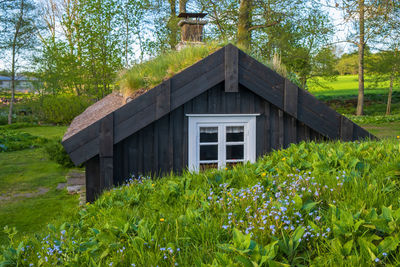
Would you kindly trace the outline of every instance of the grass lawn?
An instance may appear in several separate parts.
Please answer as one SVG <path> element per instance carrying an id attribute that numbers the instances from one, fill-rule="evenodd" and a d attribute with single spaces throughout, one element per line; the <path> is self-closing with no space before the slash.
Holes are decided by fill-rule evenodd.
<path id="1" fill-rule="evenodd" d="M 358 87 L 358 75 L 345 75 L 343 76 L 338 76 L 335 81 L 327 81 L 323 79 L 320 79 L 320 83 L 325 86 L 329 87 L 331 89 L 322 88 L 311 82 L 309 84 L 309 91 L 316 96 L 334 96 L 334 97 L 338 96 L 342 97 L 355 96 L 357 95 Z M 382 94 L 387 95 L 388 91 L 388 85 L 384 84 L 380 84 L 378 88 L 373 83 L 368 81 L 368 77 L 366 77 L 365 82 L 365 94 Z M 400 91 L 400 88 L 394 88 L 394 91 Z"/>
<path id="2" fill-rule="evenodd" d="M 43 148 L 37 148 L 18 151 L 0 153 L 0 228 L 1 230 L 7 225 L 11 227 L 16 227 L 19 235 L 36 232 L 46 228 L 47 224 L 55 219 L 67 215 L 78 207 L 78 195 L 68 195 L 66 189 L 60 190 L 56 189 L 58 183 L 66 181 L 65 176 L 68 171 L 68 169 L 62 167 L 49 159 Z M 62 136 L 65 131 L 66 127 L 62 126 L 43 126 L 18 129 L 14 131 L 20 131 L 27 132 L 33 135 L 48 138 L 58 138 Z M 0 230 L 0 244 L 6 242 L 6 237 L 4 233 Z"/>
<path id="3" fill-rule="evenodd" d="M 22 132 L 26 132 L 33 135 L 50 139 L 53 138 L 62 138 L 68 127 L 66 126 L 41 126 L 37 127 L 30 127 L 17 129 Z"/>
<path id="4" fill-rule="evenodd" d="M 380 138 L 388 138 L 400 136 L 400 122 L 389 122 L 391 123 L 372 124 L 368 124 L 360 125 L 371 133 Z"/>

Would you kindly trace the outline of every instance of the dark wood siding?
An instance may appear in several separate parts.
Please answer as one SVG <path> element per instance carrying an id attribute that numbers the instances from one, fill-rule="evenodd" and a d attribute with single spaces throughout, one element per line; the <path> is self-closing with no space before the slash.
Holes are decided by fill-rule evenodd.
<path id="1" fill-rule="evenodd" d="M 258 158 L 270 151 L 286 147 L 292 143 L 296 143 L 303 140 L 322 139 L 322 136 L 280 109 L 240 85 L 239 92 L 225 92 L 224 83 L 220 83 L 212 88 L 173 110 L 168 114 L 155 121 L 134 134 L 124 139 L 114 146 L 114 181 L 116 185 L 125 181 L 131 175 L 148 175 L 156 177 L 173 171 L 179 173 L 187 167 L 188 153 L 188 119 L 184 114 L 249 114 L 258 113 L 256 129 L 256 154 Z"/>

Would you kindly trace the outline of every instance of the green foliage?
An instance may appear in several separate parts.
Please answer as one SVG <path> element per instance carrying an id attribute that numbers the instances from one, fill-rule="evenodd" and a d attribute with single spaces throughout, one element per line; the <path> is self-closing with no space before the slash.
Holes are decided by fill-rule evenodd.
<path id="1" fill-rule="evenodd" d="M 211 43 L 203 46 L 189 47 L 185 48 L 180 51 L 172 51 L 161 55 L 153 59 L 140 64 L 134 65 L 130 70 L 123 74 L 119 83 L 122 91 L 124 95 L 128 95 L 139 89 L 149 89 L 159 84 L 164 80 L 169 78 L 175 74 L 199 61 L 223 46 L 223 44 Z"/>
<path id="2" fill-rule="evenodd" d="M 69 124 L 72 120 L 86 109 L 92 102 L 89 98 L 84 96 L 64 95 L 46 95 L 31 103 L 33 111 L 39 117 L 40 121 L 47 123 L 62 124 Z"/>
<path id="3" fill-rule="evenodd" d="M 400 144 L 398 140 L 357 142 L 301 143 L 263 157 L 255 163 L 221 170 L 210 170 L 200 173 L 185 173 L 181 176 L 171 175 L 158 180 L 151 180 L 141 176 L 130 179 L 125 185 L 106 192 L 94 204 L 88 204 L 73 217 L 49 226 L 46 232 L 11 241 L 2 248 L 3 261 L 11 261 L 18 264 L 101 265 L 126 266 L 131 264 L 168 266 L 176 264 L 186 266 L 266 266 L 337 265 L 370 266 L 376 264 L 395 264 L 399 261 L 400 207 L 399 197 L 400 159 Z M 8 253 L 20 249 L 22 253 Z"/>
<path id="4" fill-rule="evenodd" d="M 47 142 L 47 139 L 35 136 L 32 135 L 28 133 L 12 131 L 4 129 L 0 131 L 0 152 L 7 152 L 25 149 L 38 147 L 42 145 Z"/>
<path id="5" fill-rule="evenodd" d="M 47 154 L 48 154 L 49 158 L 64 167 L 70 168 L 75 166 L 74 164 L 65 150 L 61 143 L 61 139 L 56 139 L 48 142 L 44 147 Z"/>

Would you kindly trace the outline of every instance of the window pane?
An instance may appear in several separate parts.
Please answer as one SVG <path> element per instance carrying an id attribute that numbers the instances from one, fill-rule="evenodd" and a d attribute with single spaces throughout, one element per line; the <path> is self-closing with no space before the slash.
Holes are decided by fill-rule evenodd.
<path id="1" fill-rule="evenodd" d="M 200 170 L 202 171 L 207 169 L 218 168 L 218 163 L 200 163 Z"/>
<path id="2" fill-rule="evenodd" d="M 200 145 L 200 160 L 218 160 L 218 145 Z"/>
<path id="3" fill-rule="evenodd" d="M 239 160 L 243 159 L 244 155 L 244 145 L 227 145 L 226 148 L 226 159 L 229 160 Z"/>
<path id="4" fill-rule="evenodd" d="M 200 127 L 200 142 L 218 142 L 218 127 Z"/>
<path id="5" fill-rule="evenodd" d="M 230 126 L 226 127 L 226 141 L 229 142 L 233 142 L 244 141 L 244 127 L 242 126 Z"/>

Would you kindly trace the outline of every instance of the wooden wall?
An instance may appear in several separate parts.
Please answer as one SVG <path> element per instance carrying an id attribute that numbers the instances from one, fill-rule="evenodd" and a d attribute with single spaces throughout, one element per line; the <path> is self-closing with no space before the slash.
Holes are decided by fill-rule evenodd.
<path id="1" fill-rule="evenodd" d="M 223 82 L 196 97 L 132 135 L 114 145 L 114 184 L 119 184 L 125 181 L 132 173 L 136 176 L 143 175 L 159 176 L 172 171 L 179 173 L 187 167 L 188 153 L 188 119 L 185 114 L 243 114 L 260 113 L 261 115 L 257 117 L 256 150 L 257 158 L 274 149 L 285 148 L 291 143 L 296 143 L 304 140 L 325 139 L 319 134 L 294 118 L 245 88 L 239 85 L 239 92 L 226 92 Z"/>

